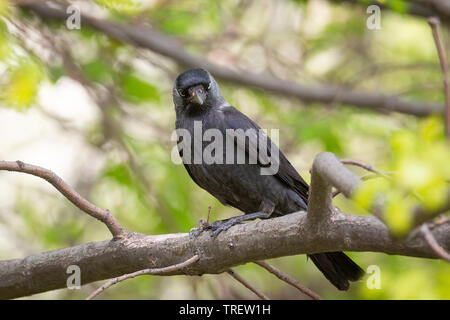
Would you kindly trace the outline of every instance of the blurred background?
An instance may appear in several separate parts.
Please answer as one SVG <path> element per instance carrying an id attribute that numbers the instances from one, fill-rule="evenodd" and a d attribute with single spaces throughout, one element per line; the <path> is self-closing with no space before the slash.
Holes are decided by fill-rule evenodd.
<path id="1" fill-rule="evenodd" d="M 82 25 L 71 30 L 65 22 L 42 17 L 17 5 L 31 1 L 0 1 L 0 160 L 19 160 L 51 169 L 97 206 L 109 209 L 127 230 L 150 234 L 187 232 L 206 216 L 210 205 L 212 221 L 240 214 L 236 209 L 225 207 L 192 181 L 183 167 L 171 161 L 175 115 L 171 96 L 172 84 L 177 74 L 185 69 L 180 61 L 107 36 L 101 31 Z M 324 85 L 370 94 L 380 94 L 398 97 L 406 101 L 443 105 L 445 99 L 437 51 L 426 17 L 410 14 L 410 1 L 383 1 L 380 29 L 367 28 L 369 1 L 205 0 L 170 1 L 97 0 L 68 2 L 87 15 L 122 25 L 149 28 L 177 42 L 188 52 L 214 64 L 240 72 L 268 75 L 313 88 Z M 370 179 L 354 201 L 337 196 L 334 203 L 348 213 L 365 214 L 378 194 L 383 193 L 386 206 L 385 221 L 395 234 L 406 234 L 411 224 L 410 208 L 418 204 L 434 209 L 445 203 L 450 177 L 450 150 L 444 139 L 444 124 L 442 116 L 419 117 L 402 113 L 388 113 L 340 103 L 307 102 L 224 80 L 218 79 L 226 100 L 252 118 L 263 128 L 279 128 L 280 147 L 303 177 L 309 182 L 312 160 L 321 151 L 332 151 L 340 157 L 363 161 L 392 174 L 392 179 Z M 0 172 L 0 260 L 20 258 L 31 254 L 111 238 L 105 227 L 73 206 L 46 181 L 26 174 Z M 381 288 L 369 289 L 364 280 L 351 286 L 348 292 L 338 292 L 304 255 L 280 258 L 268 261 L 327 299 L 450 299 L 450 265 L 443 261 L 364 252 L 348 254 L 364 269 L 373 264 L 381 269 Z M 174 276 L 170 277 L 145 276 L 123 282 L 105 291 L 100 297 L 106 299 L 255 299 L 253 294 L 226 274 L 197 277 Z M 303 295 L 256 265 L 250 264 L 234 268 L 248 281 L 274 299 L 307 299 Z M 86 284 L 79 290 L 58 290 L 32 296 L 27 299 L 83 299 L 104 282 Z M 444 22 L 441 27 L 446 53 L 450 47 L 448 26 Z M 362 169 L 352 168 L 359 175 L 367 174 Z"/>

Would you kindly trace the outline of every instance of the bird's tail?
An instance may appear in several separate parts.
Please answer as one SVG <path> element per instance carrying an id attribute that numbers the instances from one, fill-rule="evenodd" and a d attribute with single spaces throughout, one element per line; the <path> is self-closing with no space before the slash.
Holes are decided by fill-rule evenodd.
<path id="1" fill-rule="evenodd" d="M 362 278 L 365 273 L 361 268 L 346 255 L 342 252 L 328 252 L 326 253 L 321 253 L 309 255 L 308 256 L 329 281 L 340 290 L 348 290 L 349 286 L 349 281 L 356 281 Z"/>

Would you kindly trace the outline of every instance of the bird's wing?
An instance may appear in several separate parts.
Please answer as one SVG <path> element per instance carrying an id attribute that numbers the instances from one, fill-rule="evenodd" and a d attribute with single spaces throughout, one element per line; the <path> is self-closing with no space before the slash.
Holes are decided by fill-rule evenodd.
<path id="1" fill-rule="evenodd" d="M 271 148 L 279 148 L 271 142 L 270 138 L 267 137 L 267 148 L 266 152 L 259 152 L 259 147 L 256 139 L 242 139 L 236 138 L 238 131 L 235 131 L 233 137 L 237 148 L 241 148 L 247 154 L 258 154 L 257 163 L 263 167 L 269 167 L 272 161 L 278 161 L 278 170 L 274 176 L 283 182 L 301 196 L 303 200 L 307 203 L 308 195 L 308 185 L 280 150 L 277 150 L 280 157 L 271 157 Z M 256 132 L 260 132 L 260 127 L 248 117 L 233 107 L 229 106 L 220 108 L 223 113 L 223 122 L 224 130 L 229 129 L 241 129 L 245 131 L 249 129 L 255 129 Z"/>

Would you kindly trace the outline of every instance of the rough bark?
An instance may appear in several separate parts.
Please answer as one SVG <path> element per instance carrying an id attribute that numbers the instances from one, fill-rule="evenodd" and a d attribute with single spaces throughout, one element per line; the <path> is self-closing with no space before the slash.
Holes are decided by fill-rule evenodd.
<path id="1" fill-rule="evenodd" d="M 130 233 L 125 239 L 87 243 L 77 246 L 33 255 L 26 258 L 0 262 L 0 299 L 15 298 L 65 287 L 68 276 L 66 270 L 69 265 L 76 265 L 80 267 L 82 284 L 110 278 L 147 268 L 159 268 L 175 264 L 188 259 L 198 253 L 201 258 L 186 270 L 186 274 L 195 275 L 221 273 L 234 266 L 253 261 L 292 255 L 330 251 L 365 251 L 430 258 L 438 257 L 419 233 L 409 239 L 398 242 L 391 236 L 386 226 L 375 217 L 350 215 L 335 211 L 335 215 L 317 231 L 308 224 L 305 212 L 294 213 L 282 217 L 235 226 L 213 239 L 206 232 L 195 239 L 190 239 L 188 234 L 147 235 Z M 450 224 L 443 224 L 435 227 L 432 231 L 435 238 L 445 250 L 450 251 Z"/>

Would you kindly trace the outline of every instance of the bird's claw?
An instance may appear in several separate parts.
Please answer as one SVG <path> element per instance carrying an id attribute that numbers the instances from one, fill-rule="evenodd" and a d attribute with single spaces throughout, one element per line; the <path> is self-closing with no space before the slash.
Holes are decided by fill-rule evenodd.
<path id="1" fill-rule="evenodd" d="M 198 236 L 201 232 L 200 233 L 200 228 L 196 228 L 194 227 L 190 229 L 189 234 L 189 238 L 192 239 Z"/>
<path id="2" fill-rule="evenodd" d="M 218 234 L 222 232 L 241 222 L 237 219 L 230 218 L 232 219 L 224 220 L 219 220 L 212 223 L 211 224 L 201 219 L 198 223 L 199 227 L 195 228 L 192 228 L 189 232 L 190 238 L 198 237 L 201 233 L 207 230 L 211 230 L 212 231 L 210 235 L 210 236 L 215 238 Z"/>
<path id="3" fill-rule="evenodd" d="M 204 231 L 210 229 L 210 224 L 206 221 L 202 219 L 201 218 L 198 222 L 198 226 L 196 229 L 195 227 L 190 229 L 189 234 L 189 235 L 191 239 L 197 237 Z"/>

